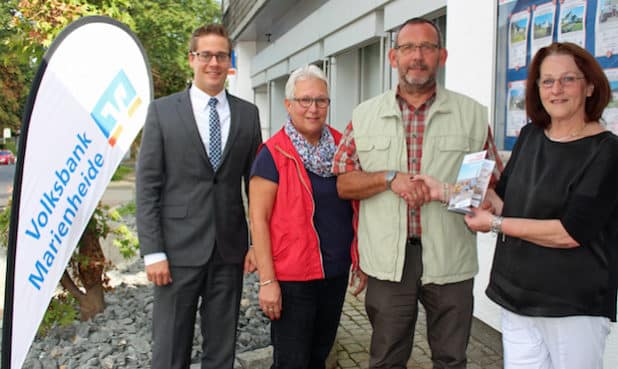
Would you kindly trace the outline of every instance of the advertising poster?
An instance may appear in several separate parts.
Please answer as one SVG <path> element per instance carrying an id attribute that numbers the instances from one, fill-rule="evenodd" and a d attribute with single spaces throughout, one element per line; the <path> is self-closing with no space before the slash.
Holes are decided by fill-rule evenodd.
<path id="1" fill-rule="evenodd" d="M 552 43 L 552 36 L 554 32 L 554 24 L 556 8 L 555 3 L 550 2 L 533 7 L 532 25 L 532 32 L 530 52 L 531 57 L 533 57 L 539 49 Z"/>
<path id="2" fill-rule="evenodd" d="M 527 78 L 530 62 L 539 49 L 554 42 L 571 42 L 583 47 L 594 56 L 607 75 L 612 87 L 613 98 L 603 115 L 607 128 L 618 133 L 618 0 L 519 0 L 514 3 L 501 4 L 498 8 L 498 49 L 496 78 L 496 121 L 497 129 L 503 128 L 502 148 L 509 151 L 513 148 L 522 126 L 528 123 L 523 103 L 524 97 L 524 85 Z"/>
<path id="3" fill-rule="evenodd" d="M 507 119 L 506 136 L 518 136 L 521 129 L 526 123 L 525 104 L 525 81 L 514 81 L 509 83 L 508 96 Z"/>
<path id="4" fill-rule="evenodd" d="M 527 40 L 529 20 L 530 13 L 527 11 L 513 14 L 510 21 L 509 34 L 509 63 L 508 65 L 510 69 L 518 69 L 523 67 L 526 65 L 527 45 Z"/>
<path id="5" fill-rule="evenodd" d="M 571 42 L 585 48 L 586 32 L 585 22 L 586 6 L 586 1 L 582 0 L 566 0 L 561 4 L 559 17 L 558 32 L 558 42 Z"/>
<path id="6" fill-rule="evenodd" d="M 614 68 L 612 69 L 606 69 L 605 72 L 609 80 L 612 93 L 612 99 L 609 104 L 606 108 L 603 115 L 603 119 L 605 123 L 607 128 L 613 132 L 618 135 L 618 68 Z"/>
<path id="7" fill-rule="evenodd" d="M 606 56 L 610 56 L 613 54 L 618 54 L 618 0 L 599 0 L 597 4 L 597 10 L 595 18 L 595 50 L 594 55 L 598 57 Z"/>

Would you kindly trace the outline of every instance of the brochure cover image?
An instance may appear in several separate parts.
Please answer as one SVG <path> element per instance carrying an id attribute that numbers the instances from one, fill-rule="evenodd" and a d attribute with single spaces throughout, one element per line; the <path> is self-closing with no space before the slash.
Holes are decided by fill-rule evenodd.
<path id="1" fill-rule="evenodd" d="M 493 169 L 495 165 L 495 161 L 486 159 L 486 150 L 465 155 L 461 166 L 459 170 L 456 183 L 449 199 L 448 210 L 464 214 L 471 213 L 470 207 L 478 207 L 482 202 L 488 187 Z"/>

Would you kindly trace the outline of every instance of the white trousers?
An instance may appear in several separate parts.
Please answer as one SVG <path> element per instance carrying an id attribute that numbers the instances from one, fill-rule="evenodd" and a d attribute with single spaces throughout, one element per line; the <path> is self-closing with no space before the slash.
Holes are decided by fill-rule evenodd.
<path id="1" fill-rule="evenodd" d="M 587 316 L 553 317 L 534 317 L 518 315 L 502 308 L 502 326 L 504 361 L 504 369 L 602 369 L 605 344 L 609 331 L 609 319 L 605 317 Z"/>

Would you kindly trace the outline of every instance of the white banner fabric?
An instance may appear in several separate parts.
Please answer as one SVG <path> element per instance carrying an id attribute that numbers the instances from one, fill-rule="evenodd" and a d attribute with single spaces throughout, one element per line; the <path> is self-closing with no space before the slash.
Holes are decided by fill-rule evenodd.
<path id="1" fill-rule="evenodd" d="M 137 134 L 144 124 L 148 105 L 152 97 L 152 85 L 148 63 L 138 42 L 126 27 L 103 17 L 86 17 L 69 26 L 54 43 L 46 56 L 48 64 L 39 84 L 28 128 L 23 166 L 15 265 L 11 368 L 21 368 L 49 302 L 78 241 L 113 174 Z"/>

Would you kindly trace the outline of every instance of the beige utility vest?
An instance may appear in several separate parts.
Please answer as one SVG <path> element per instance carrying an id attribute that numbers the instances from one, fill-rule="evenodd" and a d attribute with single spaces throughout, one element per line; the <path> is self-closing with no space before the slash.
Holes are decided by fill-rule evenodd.
<path id="1" fill-rule="evenodd" d="M 438 87 L 435 100 L 427 113 L 422 148 L 421 173 L 430 175 L 443 182 L 454 183 L 464 155 L 468 153 L 482 150 L 487 139 L 488 119 L 486 108 L 470 98 Z M 438 201 L 421 206 L 422 248 L 423 267 L 422 284 L 433 283 L 441 284 L 457 282 L 472 278 L 478 271 L 476 236 L 465 225 L 463 215 L 450 212 Z M 360 201 L 358 236 L 361 269 L 369 275 L 382 280 L 401 281 L 407 237 L 407 204 L 390 190 Z M 396 91 L 390 90 L 359 105 L 353 112 L 353 133 L 362 170 L 368 172 L 391 170 L 408 172 L 407 153 L 403 122 L 396 98 Z"/>

